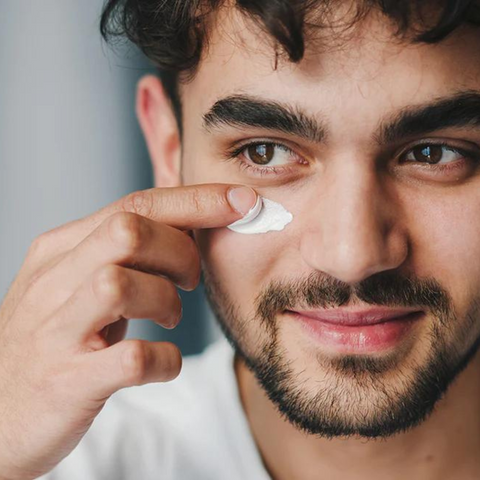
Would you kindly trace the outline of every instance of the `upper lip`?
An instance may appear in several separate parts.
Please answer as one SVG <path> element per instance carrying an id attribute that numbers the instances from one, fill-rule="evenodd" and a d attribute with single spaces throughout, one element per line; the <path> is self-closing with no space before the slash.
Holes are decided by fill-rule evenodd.
<path id="1" fill-rule="evenodd" d="M 418 308 L 379 308 L 359 309 L 345 308 L 310 310 L 296 310 L 292 312 L 317 320 L 330 323 L 349 326 L 370 325 L 405 316 L 414 312 L 421 312 Z"/>

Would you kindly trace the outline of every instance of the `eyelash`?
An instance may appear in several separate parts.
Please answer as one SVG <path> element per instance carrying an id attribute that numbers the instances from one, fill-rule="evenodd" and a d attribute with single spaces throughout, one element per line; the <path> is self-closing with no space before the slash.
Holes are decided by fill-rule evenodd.
<path id="1" fill-rule="evenodd" d="M 286 166 L 278 167 L 258 166 L 240 159 L 240 154 L 250 147 L 261 145 L 269 145 L 278 147 L 291 154 L 296 157 L 300 157 L 293 150 L 284 144 L 273 141 L 261 141 L 258 140 L 246 143 L 227 152 L 227 159 L 236 161 L 240 168 L 244 170 L 249 171 L 261 176 L 272 175 L 280 175 L 292 170 L 292 167 Z M 453 147 L 448 142 L 427 142 L 420 143 L 410 148 L 401 154 L 401 158 L 405 157 L 416 148 L 424 146 L 429 146 L 444 147 L 461 155 L 463 159 L 475 162 L 480 163 L 480 154 L 476 152 L 466 150 L 461 148 Z M 435 172 L 442 173 L 453 171 L 459 168 L 463 167 L 463 161 L 459 161 L 446 164 L 429 164 L 425 162 L 419 162 L 407 161 L 404 163 L 416 163 L 421 164 L 423 163 Z"/>

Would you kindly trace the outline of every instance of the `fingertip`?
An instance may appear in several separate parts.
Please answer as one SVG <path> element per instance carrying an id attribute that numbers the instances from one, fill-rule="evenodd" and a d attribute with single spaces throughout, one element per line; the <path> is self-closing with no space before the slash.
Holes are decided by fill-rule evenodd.
<path id="1" fill-rule="evenodd" d="M 243 216 L 247 215 L 253 209 L 257 203 L 258 195 L 252 188 L 245 186 L 235 186 L 229 188 L 227 192 L 227 198 L 229 203 L 234 210 L 239 213 Z"/>

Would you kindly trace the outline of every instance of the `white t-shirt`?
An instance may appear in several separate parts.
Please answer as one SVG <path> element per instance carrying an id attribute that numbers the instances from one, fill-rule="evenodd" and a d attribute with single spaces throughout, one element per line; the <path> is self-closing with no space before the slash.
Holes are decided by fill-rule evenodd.
<path id="1" fill-rule="evenodd" d="M 123 389 L 112 395 L 76 448 L 49 473 L 37 478 L 44 480 L 272 480 L 264 467 L 249 427 L 240 399 L 233 366 L 234 350 L 223 336 L 208 347 L 203 353 L 185 357 L 181 372 L 177 378 L 167 383 L 157 383 Z"/>

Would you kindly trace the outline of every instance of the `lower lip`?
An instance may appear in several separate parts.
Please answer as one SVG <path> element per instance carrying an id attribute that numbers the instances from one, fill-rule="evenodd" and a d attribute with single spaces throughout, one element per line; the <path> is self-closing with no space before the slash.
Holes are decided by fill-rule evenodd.
<path id="1" fill-rule="evenodd" d="M 326 322 L 301 315 L 294 312 L 288 312 L 288 314 L 295 318 L 306 331 L 318 342 L 326 347 L 342 353 L 362 353 L 377 352 L 392 348 L 399 344 L 412 329 L 414 325 L 425 314 L 422 312 L 417 312 L 391 320 L 371 325 L 351 326 L 340 325 Z"/>

